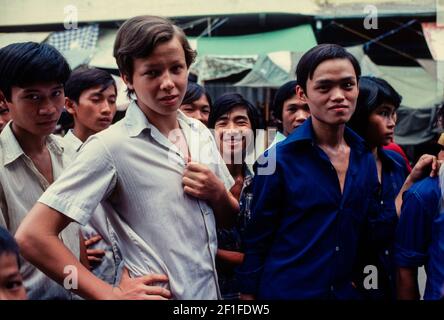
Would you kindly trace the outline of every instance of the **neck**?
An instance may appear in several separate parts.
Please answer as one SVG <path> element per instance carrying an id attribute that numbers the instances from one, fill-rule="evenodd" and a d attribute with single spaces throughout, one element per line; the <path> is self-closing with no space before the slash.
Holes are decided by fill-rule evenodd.
<path id="1" fill-rule="evenodd" d="M 243 164 L 234 164 L 230 163 L 232 164 L 227 164 L 227 167 L 230 173 L 233 178 L 234 179 L 236 179 L 238 177 L 242 177 L 243 175 Z"/>
<path id="2" fill-rule="evenodd" d="M 96 133 L 96 132 L 93 131 L 85 128 L 80 128 L 80 126 L 77 126 L 75 125 L 73 130 L 73 134 L 83 142 L 85 142 L 89 137 L 90 136 Z"/>
<path id="3" fill-rule="evenodd" d="M 344 136 L 345 124 L 337 125 L 332 125 L 321 122 L 313 118 L 312 122 L 317 144 L 320 146 L 326 146 L 330 148 L 335 148 L 345 144 Z"/>
<path id="4" fill-rule="evenodd" d="M 378 148 L 375 146 L 374 148 L 372 145 L 371 150 L 371 151 L 376 161 L 377 160 L 379 159 L 378 151 Z"/>
<path id="5" fill-rule="evenodd" d="M 46 147 L 46 142 L 47 136 L 38 136 L 31 133 L 25 130 L 14 125 L 14 121 L 12 124 L 12 131 L 18 142 L 25 154 L 29 155 L 41 153 Z"/>
<path id="6" fill-rule="evenodd" d="M 156 127 L 164 136 L 168 137 L 172 130 L 180 128 L 177 118 L 177 111 L 167 115 L 163 115 L 156 112 L 148 108 L 143 108 L 142 110 L 145 115 L 150 123 Z"/>

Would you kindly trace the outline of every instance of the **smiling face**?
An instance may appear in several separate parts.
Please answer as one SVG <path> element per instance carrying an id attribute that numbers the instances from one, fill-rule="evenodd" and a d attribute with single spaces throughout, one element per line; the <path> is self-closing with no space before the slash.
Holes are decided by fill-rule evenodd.
<path id="1" fill-rule="evenodd" d="M 371 146 L 376 147 L 388 145 L 389 143 L 393 141 L 394 135 L 394 131 L 397 117 L 395 107 L 394 105 L 388 103 L 384 103 L 372 111 L 368 119 L 368 125 L 366 133 L 366 140 Z"/>
<path id="2" fill-rule="evenodd" d="M 12 253 L 4 253 L 0 255 L 0 300 L 24 300 L 27 298 L 25 289 L 23 285 L 22 277 L 19 271 L 16 254 Z"/>
<path id="3" fill-rule="evenodd" d="M 129 88 L 135 90 L 138 105 L 148 117 L 158 117 L 175 115 L 184 97 L 187 85 L 187 68 L 184 50 L 180 42 L 176 36 L 169 41 L 159 44 L 148 57 L 142 58 L 137 58 L 133 60 L 134 70 L 131 80 L 123 74 L 123 79 Z"/>
<path id="4" fill-rule="evenodd" d="M 307 89 L 305 94 L 301 87 L 297 85 L 297 93 L 309 106 L 314 124 L 317 122 L 335 126 L 345 124 L 351 117 L 355 109 L 358 95 L 358 85 L 356 74 L 352 64 L 348 59 L 330 59 L 319 64 L 313 73 L 312 78 L 307 80 L 306 89 Z"/>
<path id="5" fill-rule="evenodd" d="M 282 110 L 282 120 L 283 134 L 286 136 L 290 135 L 293 131 L 293 130 L 302 125 L 305 120 L 310 116 L 310 111 L 308 105 L 297 96 L 295 95 L 284 102 Z"/>
<path id="6" fill-rule="evenodd" d="M 111 124 L 116 111 L 116 89 L 114 85 L 110 85 L 104 90 L 101 85 L 85 90 L 80 95 L 78 103 L 70 100 L 65 104 L 68 112 L 73 115 L 75 123 L 75 128 L 81 132 L 82 132 L 82 136 L 88 136 L 104 130 Z"/>
<path id="7" fill-rule="evenodd" d="M 12 128 L 15 133 L 24 131 L 36 136 L 45 137 L 53 132 L 63 109 L 64 101 L 64 93 L 62 84 L 56 83 L 49 83 L 45 84 L 31 85 L 24 88 L 16 87 L 11 87 L 11 103 L 5 100 L 6 104 L 10 111 L 11 118 L 13 119 Z"/>
<path id="8" fill-rule="evenodd" d="M 210 112 L 210 107 L 209 102 L 205 94 L 202 94 L 200 98 L 188 104 L 183 104 L 180 108 L 186 115 L 190 117 L 198 120 L 205 124 L 205 126 L 208 126 L 208 120 Z"/>
<path id="9" fill-rule="evenodd" d="M 215 131 L 216 139 L 218 143 L 220 151 L 226 163 L 242 164 L 234 161 L 239 159 L 241 163 L 247 147 L 247 142 L 252 141 L 252 126 L 248 116 L 247 109 L 243 106 L 239 105 L 234 107 L 228 112 L 219 117 L 215 123 Z"/>

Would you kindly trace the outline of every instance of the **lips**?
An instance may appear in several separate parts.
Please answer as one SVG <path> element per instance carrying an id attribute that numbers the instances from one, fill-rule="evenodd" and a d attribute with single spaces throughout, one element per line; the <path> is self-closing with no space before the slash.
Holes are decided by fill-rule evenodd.
<path id="1" fill-rule="evenodd" d="M 47 126 L 54 125 L 56 124 L 58 120 L 56 119 L 57 120 L 52 120 L 42 121 L 37 123 L 38 126 Z"/>
<path id="2" fill-rule="evenodd" d="M 173 105 L 177 103 L 179 96 L 180 95 L 167 95 L 169 96 L 165 96 L 159 99 L 162 102 L 169 105 Z"/>
<path id="3" fill-rule="evenodd" d="M 348 106 L 344 105 L 336 105 L 328 108 L 329 110 L 333 110 L 338 111 L 348 109 Z"/>

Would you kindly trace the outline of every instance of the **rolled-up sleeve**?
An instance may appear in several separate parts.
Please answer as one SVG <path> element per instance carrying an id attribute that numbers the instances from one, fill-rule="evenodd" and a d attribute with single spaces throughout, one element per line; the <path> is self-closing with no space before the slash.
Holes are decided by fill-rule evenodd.
<path id="1" fill-rule="evenodd" d="M 404 193 L 403 202 L 400 218 L 396 231 L 395 252 L 395 262 L 398 267 L 418 267 L 424 265 L 428 256 L 428 248 L 431 238 L 431 231 L 432 219 L 431 214 L 428 209 L 427 203 L 423 201 L 418 193 L 409 190 Z"/>
<path id="2" fill-rule="evenodd" d="M 271 246 L 276 229 L 278 225 L 278 218 L 281 212 L 282 198 L 283 191 L 281 178 L 281 174 L 278 164 L 273 174 L 269 175 L 263 175 L 257 174 L 257 168 L 257 163 L 255 167 L 256 174 L 253 181 L 253 193 L 252 216 L 251 220 L 247 226 L 243 240 L 245 251 L 244 263 L 236 270 L 240 281 L 241 288 L 241 292 L 248 294 L 257 294 L 259 290 L 260 280 L 263 270 L 266 258 Z"/>
<path id="3" fill-rule="evenodd" d="M 76 158 L 76 159 L 49 188 L 45 191 L 38 201 L 60 212 L 81 224 L 85 225 L 100 202 L 110 195 L 115 186 L 117 180 L 115 167 L 111 156 L 103 143 L 96 137 L 91 137 L 85 144 Z"/>

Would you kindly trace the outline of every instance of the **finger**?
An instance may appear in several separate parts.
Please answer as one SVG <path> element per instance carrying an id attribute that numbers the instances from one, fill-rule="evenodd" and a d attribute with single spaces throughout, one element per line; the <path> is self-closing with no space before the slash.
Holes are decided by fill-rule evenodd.
<path id="1" fill-rule="evenodd" d="M 199 163 L 190 161 L 190 162 L 187 163 L 186 168 L 191 171 L 198 172 L 200 172 L 206 170 L 206 167 L 203 165 Z"/>
<path id="2" fill-rule="evenodd" d="M 199 198 L 200 194 L 201 193 L 196 190 L 188 186 L 184 186 L 184 192 L 190 196 L 197 198 Z"/>
<path id="3" fill-rule="evenodd" d="M 85 241 L 85 246 L 89 246 L 95 243 L 96 243 L 102 239 L 103 238 L 99 235 L 95 235 L 97 236 L 94 236 L 90 238 Z"/>
<path id="4" fill-rule="evenodd" d="M 100 262 L 103 260 L 100 258 L 98 258 L 94 256 L 88 256 L 88 261 L 91 262 L 95 263 Z"/>
<path id="5" fill-rule="evenodd" d="M 198 182 L 188 177 L 183 177 L 182 181 L 185 187 L 186 186 L 187 186 L 193 189 L 198 189 L 202 187 L 202 185 Z"/>
<path id="6" fill-rule="evenodd" d="M 205 179 L 202 173 L 194 171 L 186 170 L 188 171 L 184 171 L 183 177 L 188 177 L 188 178 L 193 180 L 202 182 L 202 180 L 206 180 Z"/>
<path id="7" fill-rule="evenodd" d="M 160 296 L 164 297 L 165 298 L 170 298 L 171 296 L 171 292 L 167 289 L 162 287 L 156 286 L 145 286 L 145 293 L 149 295 Z"/>
<path id="8" fill-rule="evenodd" d="M 90 256 L 103 256 L 105 255 L 105 251 L 100 249 L 87 249 L 87 255 Z"/>
<path id="9" fill-rule="evenodd" d="M 168 278 L 166 275 L 156 274 L 149 274 L 140 277 L 141 281 L 146 285 L 148 285 L 154 282 L 168 282 Z"/>
<path id="10" fill-rule="evenodd" d="M 166 298 L 161 296 L 155 295 L 147 295 L 145 296 L 144 296 L 142 300 L 169 300 Z"/>

